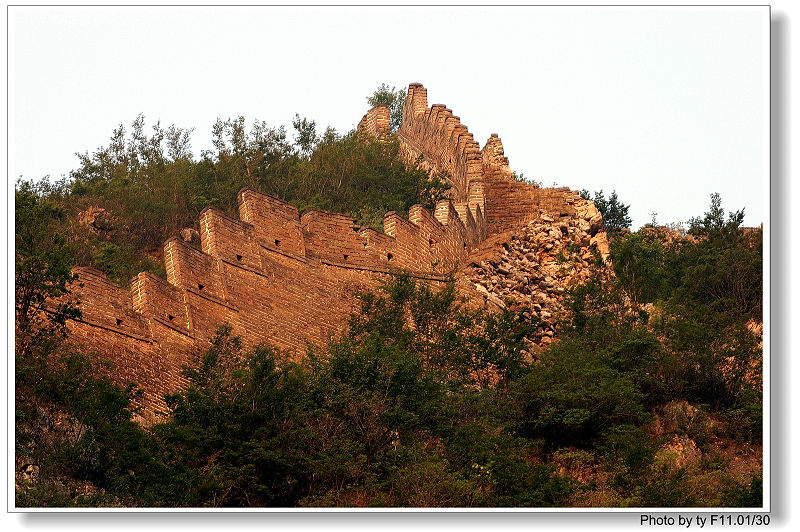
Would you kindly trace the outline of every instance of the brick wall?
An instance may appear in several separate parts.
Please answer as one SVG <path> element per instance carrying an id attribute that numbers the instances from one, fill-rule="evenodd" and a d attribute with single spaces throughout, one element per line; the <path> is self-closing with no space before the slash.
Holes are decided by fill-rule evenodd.
<path id="1" fill-rule="evenodd" d="M 455 203 L 468 204 L 473 211 L 478 207 L 485 213 L 482 181 L 483 177 L 480 147 L 466 127 L 452 111 L 441 104 L 435 104 L 428 108 L 427 103 L 427 91 L 421 84 L 411 83 L 409 87 L 403 110 L 403 119 L 398 134 L 404 156 L 410 161 L 416 161 L 421 154 L 424 160 L 423 168 L 438 172 L 442 171 L 447 172 L 452 189 L 452 198 Z"/>
<path id="2" fill-rule="evenodd" d="M 239 204 L 240 219 L 250 224 L 253 236 L 262 246 L 300 256 L 304 256 L 305 251 L 303 237 L 297 208 L 292 205 L 271 196 L 266 195 L 249 188 L 244 188 L 239 194 L 238 200 Z"/>
<path id="3" fill-rule="evenodd" d="M 358 125 L 358 130 L 363 131 L 376 137 L 380 137 L 390 133 L 390 111 L 387 105 L 381 104 L 370 109 L 364 116 Z"/>
<path id="4" fill-rule="evenodd" d="M 293 206 L 248 188 L 239 193 L 241 220 L 209 207 L 200 213 L 201 251 L 174 237 L 165 243 L 164 253 L 167 281 L 144 272 L 134 277 L 129 291 L 109 283 L 103 274 L 89 268 L 77 268 L 73 292 L 80 300 L 84 318 L 70 325 L 71 337 L 112 361 L 109 373 L 119 384 L 138 383 L 145 392 L 142 402 L 148 423 L 156 411 L 166 409 L 162 396 L 184 388 L 187 383 L 180 368 L 195 365 L 218 326 L 230 322 L 234 334 L 242 337 L 245 349 L 264 342 L 302 358 L 310 345 L 324 346 L 331 334 L 343 328 L 351 312 L 358 309 L 357 293 L 375 288 L 395 270 L 403 270 L 434 284 L 445 280 L 445 275 L 464 261 L 470 249 L 482 240 L 473 217 L 464 225 L 455 207 L 448 201 L 439 202 L 435 214 L 414 205 L 407 219 L 396 213 L 386 213 L 385 233 L 357 225 L 353 218 L 339 214 L 312 210 L 299 217 Z"/>
<path id="5" fill-rule="evenodd" d="M 482 149 L 452 110 L 441 104 L 428 105 L 427 90 L 420 83 L 411 83 L 409 87 L 403 110 L 402 124 L 398 132 L 402 155 L 410 162 L 420 161 L 420 166 L 432 173 L 446 172 L 452 187 L 451 196 L 455 208 L 465 225 L 469 225 L 469 212 L 483 232 L 497 233 L 517 228 L 542 214 L 546 214 L 555 218 L 576 216 L 576 207 L 585 206 L 586 202 L 579 197 L 578 192 L 565 188 L 541 188 L 536 185 L 515 181 L 498 134 L 492 134 Z"/>

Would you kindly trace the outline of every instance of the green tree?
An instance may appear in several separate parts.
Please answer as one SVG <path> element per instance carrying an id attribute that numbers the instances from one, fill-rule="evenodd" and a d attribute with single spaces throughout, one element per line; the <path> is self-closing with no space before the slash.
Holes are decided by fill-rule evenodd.
<path id="1" fill-rule="evenodd" d="M 402 275 L 387 282 L 377 294 L 363 294 L 361 310 L 352 316 L 349 330 L 330 342 L 323 358 L 311 352 L 303 364 L 293 364 L 274 350 L 259 347 L 245 354 L 228 327 L 220 329 L 197 369 L 185 371 L 191 383 L 187 391 L 168 397 L 173 419 L 152 428 L 176 474 L 168 478 L 184 482 L 184 490 L 162 489 L 171 504 L 225 506 L 395 506 L 558 505 L 572 490 L 570 483 L 555 474 L 552 467 L 531 462 L 532 442 L 508 432 L 503 418 L 505 390 L 503 386 L 481 385 L 473 373 L 496 367 L 501 377 L 512 379 L 526 370 L 520 356 L 526 324 L 508 314 L 498 320 L 466 308 L 451 282 L 438 291 Z M 480 357 L 482 348 L 488 348 L 493 354 Z"/>
<path id="2" fill-rule="evenodd" d="M 74 247 L 67 239 L 64 209 L 44 197 L 42 187 L 21 180 L 15 187 L 15 314 L 18 336 L 18 349 L 24 354 L 29 352 L 37 337 L 61 330 L 67 319 L 79 317 L 80 313 L 75 304 L 66 297 L 69 293 L 68 284 L 75 279 L 72 269 L 75 259 Z"/>
<path id="3" fill-rule="evenodd" d="M 538 365 L 526 375 L 514 383 L 514 404 L 520 409 L 517 418 L 520 423 L 518 430 L 521 435 L 533 438 L 543 438 L 552 449 L 566 445 L 593 446 L 597 444 L 602 434 L 612 427 L 623 424 L 639 425 L 648 419 L 642 387 L 633 374 L 607 357 L 612 353 L 595 351 L 578 340 L 562 340 L 543 355 Z"/>
<path id="4" fill-rule="evenodd" d="M 618 281 L 630 298 L 633 305 L 637 306 L 666 297 L 668 288 L 668 282 L 665 252 L 662 244 L 655 236 L 645 233 L 639 232 L 611 240 L 611 258 Z"/>
<path id="5" fill-rule="evenodd" d="M 108 241 L 120 247 L 129 246 L 141 251 L 152 252 L 161 248 L 164 240 L 184 227 L 193 223 L 198 211 L 192 210 L 190 204 L 192 185 L 190 177 L 196 169 L 190 151 L 190 131 L 173 125 L 164 130 L 158 122 L 152 128 L 152 134 L 146 134 L 144 115 L 139 115 L 128 130 L 121 124 L 113 133 L 108 146 L 100 148 L 92 154 L 78 154 L 80 165 L 69 174 L 72 181 L 70 197 L 64 203 L 73 209 L 72 215 L 89 206 L 100 206 L 110 213 L 104 235 L 93 242 Z M 82 261 L 82 265 L 95 265 L 93 257 Z M 81 237 L 92 239 L 97 235 L 88 234 Z"/>
<path id="6" fill-rule="evenodd" d="M 307 156 L 311 154 L 314 148 L 320 140 L 316 132 L 316 125 L 315 121 L 304 118 L 300 118 L 299 114 L 295 114 L 292 124 L 297 133 L 295 137 L 295 144 L 300 148 L 300 153 Z"/>
<path id="7" fill-rule="evenodd" d="M 54 347 L 49 341 L 34 345 L 34 350 L 47 356 L 17 360 L 16 373 L 17 400 L 16 405 L 17 453 L 39 466 L 39 480 L 32 486 L 25 486 L 16 493 L 16 505 L 28 507 L 73 506 L 158 506 L 166 504 L 169 499 L 165 494 L 182 492 L 184 485 L 178 469 L 162 461 L 165 451 L 153 437 L 131 418 L 136 411 L 132 401 L 140 396 L 134 385 L 122 388 L 102 375 L 103 362 L 95 357 L 72 351 L 64 343 Z M 94 488 L 96 495 L 79 495 L 75 486 Z M 49 425 L 57 415 L 61 426 L 42 431 L 40 427 Z"/>
<path id="8" fill-rule="evenodd" d="M 593 198 L 590 197 L 589 191 L 584 189 L 580 192 L 581 198 L 593 201 L 596 207 L 602 216 L 605 229 L 610 232 L 617 232 L 625 228 L 630 228 L 632 221 L 628 214 L 630 205 L 626 205 L 619 201 L 616 191 L 612 191 L 610 198 L 605 198 L 603 191 L 596 191 Z"/>
<path id="9" fill-rule="evenodd" d="M 708 236 L 714 238 L 729 238 L 735 234 L 742 224 L 744 217 L 744 209 L 733 212 L 729 212 L 727 222 L 725 218 L 725 212 L 722 206 L 721 196 L 718 192 L 711 194 L 711 203 L 709 209 L 702 218 L 696 217 L 689 219 L 690 234 Z"/>
<path id="10" fill-rule="evenodd" d="M 231 336 L 231 326 L 223 326 L 216 333 L 210 349 L 204 353 L 197 369 L 185 369 L 191 384 L 186 391 L 166 397 L 173 419 L 152 429 L 165 447 L 171 449 L 169 457 L 179 464 L 188 483 L 176 502 L 182 505 L 255 507 L 260 506 L 292 506 L 308 488 L 308 473 L 298 446 L 304 445 L 302 422 L 296 413 L 303 411 L 306 404 L 305 394 L 308 378 L 299 367 L 286 361 L 277 351 L 259 346 L 250 353 L 242 353 L 240 339 Z"/>
<path id="11" fill-rule="evenodd" d="M 382 83 L 371 96 L 367 97 L 368 104 L 372 107 L 383 104 L 388 106 L 390 113 L 390 128 L 392 132 L 396 132 L 400 128 L 402 121 L 402 111 L 403 105 L 407 92 L 403 89 L 398 89 L 394 86 L 390 87 L 388 84 Z"/>
<path id="12" fill-rule="evenodd" d="M 81 237 L 90 241 L 90 246 L 78 258 L 79 264 L 97 267 L 107 273 L 112 280 L 125 283 L 131 275 L 143 269 L 164 276 L 163 268 L 150 258 L 159 253 L 163 242 L 184 227 L 194 225 L 201 210 L 212 205 L 234 216 L 238 214 L 237 193 L 242 187 L 250 186 L 294 204 L 301 210 L 322 209 L 351 215 L 364 224 L 381 228 L 384 213 L 391 210 L 405 212 L 417 202 L 431 209 L 449 188 L 442 175 L 431 178 L 419 168 L 407 166 L 400 157 L 398 141 L 380 142 L 350 132 L 341 135 L 329 127 L 319 136 L 315 121 L 295 115 L 293 125 L 296 133 L 294 139 L 288 139 L 285 127 L 271 127 L 258 119 L 249 125 L 243 117 L 218 119 L 212 128 L 212 150 L 206 150 L 196 162 L 190 154 L 190 131 L 173 126 L 164 129 L 156 123 L 150 136 L 146 131 L 144 117 L 140 115 L 127 131 L 122 125 L 115 129 L 108 147 L 102 147 L 93 154 L 80 155 L 81 166 L 71 173 L 71 196 L 62 203 L 76 211 L 91 205 L 106 208 L 104 234 L 100 236 L 86 231 Z"/>
<path id="13" fill-rule="evenodd" d="M 414 204 L 419 203 L 430 209 L 442 198 L 449 187 L 441 177 L 430 178 L 425 170 L 415 167 L 408 167 L 399 156 L 399 143 L 395 138 L 385 142 L 359 135 L 354 131 L 345 135 L 320 142 L 309 159 L 307 167 L 307 184 L 303 184 L 295 197 L 295 202 L 301 210 L 313 208 L 345 213 L 358 218 L 360 222 L 378 228 L 382 227 L 383 213 L 393 210 L 404 213 Z"/>

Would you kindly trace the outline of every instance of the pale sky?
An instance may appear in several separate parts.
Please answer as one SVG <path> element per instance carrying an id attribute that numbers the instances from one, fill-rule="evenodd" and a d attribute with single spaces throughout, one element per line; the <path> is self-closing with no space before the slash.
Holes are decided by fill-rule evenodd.
<path id="1" fill-rule="evenodd" d="M 768 165 L 768 10 L 764 7 L 580 7 L 302 8 L 11 7 L 9 15 L 9 90 L 11 174 L 29 179 L 63 176 L 79 165 L 75 152 L 92 152 L 108 143 L 113 128 L 144 113 L 148 128 L 157 121 L 195 129 L 191 141 L 196 155 L 211 146 L 211 124 L 218 118 L 242 116 L 288 127 L 295 112 L 316 121 L 319 132 L 329 125 L 342 132 L 352 129 L 368 109 L 366 98 L 382 81 L 401 88 L 418 81 L 428 89 L 428 104 L 443 103 L 453 110 L 482 146 L 492 132 L 501 136 L 511 168 L 546 185 L 611 192 L 614 188 L 623 202 L 630 205 L 634 229 L 650 221 L 653 211 L 660 223 L 684 221 L 707 210 L 710 193 L 720 192 L 726 210 L 745 208 L 745 225 L 756 226 L 764 221 Z"/>

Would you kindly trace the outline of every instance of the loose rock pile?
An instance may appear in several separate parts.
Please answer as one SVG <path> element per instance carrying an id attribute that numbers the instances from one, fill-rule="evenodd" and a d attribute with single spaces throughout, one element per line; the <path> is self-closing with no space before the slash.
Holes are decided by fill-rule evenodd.
<path id="1" fill-rule="evenodd" d="M 543 348 L 553 341 L 556 335 L 556 323 L 564 312 L 563 303 L 566 289 L 586 281 L 597 267 L 598 260 L 607 260 L 609 251 L 605 232 L 600 231 L 593 212 L 587 212 L 584 217 L 555 220 L 544 213 L 516 233 L 504 235 L 500 240 L 491 243 L 492 252 L 477 253 L 465 272 L 466 277 L 484 297 L 485 304 L 490 307 L 503 308 L 508 307 L 521 312 L 526 319 L 538 318 L 535 332 L 528 339 L 528 355 L 534 357 Z"/>

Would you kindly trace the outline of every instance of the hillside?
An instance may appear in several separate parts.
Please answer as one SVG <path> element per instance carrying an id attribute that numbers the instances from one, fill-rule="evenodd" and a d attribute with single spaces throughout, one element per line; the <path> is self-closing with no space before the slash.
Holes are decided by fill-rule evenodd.
<path id="1" fill-rule="evenodd" d="M 741 213 L 725 214 L 717 196 L 706 214 L 692 221 L 688 235 L 651 227 L 634 233 L 605 223 L 595 204 L 577 191 L 544 188 L 517 180 L 496 134 L 481 148 L 457 116 L 440 103 L 428 106 L 426 88 L 412 83 L 403 101 L 399 130 L 391 131 L 390 108 L 379 104 L 366 113 L 356 132 L 317 135 L 314 122 L 297 117 L 295 144 L 288 143 L 285 130 L 257 122 L 246 133 L 244 119 L 220 121 L 214 129 L 216 152 L 192 159 L 186 131 L 173 127 L 146 136 L 139 118 L 129 141 L 120 126 L 109 147 L 84 157 L 69 181 L 36 187 L 23 182 L 17 186 L 17 501 L 18 505 L 85 504 L 144 506 L 751 506 L 760 504 L 761 438 L 761 231 L 740 229 Z M 54 411 L 74 431 L 42 431 Z"/>

